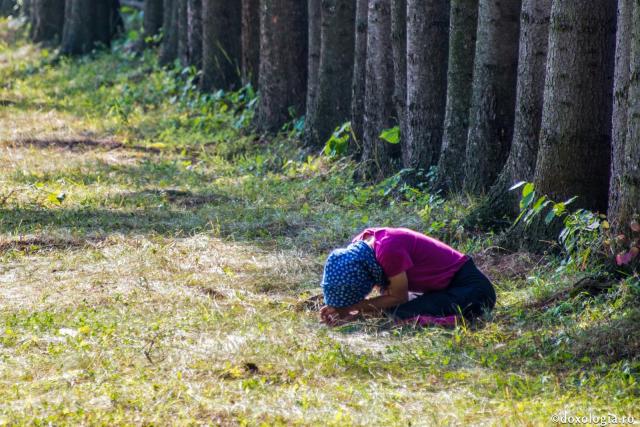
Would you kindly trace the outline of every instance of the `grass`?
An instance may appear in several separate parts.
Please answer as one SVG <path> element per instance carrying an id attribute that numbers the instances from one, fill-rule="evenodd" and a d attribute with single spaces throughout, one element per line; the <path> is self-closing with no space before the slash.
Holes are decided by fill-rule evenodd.
<path id="1" fill-rule="evenodd" d="M 28 44 L 8 21 L 0 21 L 0 222 L 0 425 L 132 424 L 301 425 L 550 425 L 552 414 L 640 416 L 637 402 L 640 395 L 637 326 L 640 284 L 631 277 L 604 294 L 556 300 L 539 309 L 532 305 L 569 286 L 584 273 L 560 268 L 558 259 L 521 253 L 501 255 L 492 250 L 493 236 L 462 228 L 461 221 L 474 200 L 463 196 L 446 201 L 424 189 L 407 188 L 394 178 L 372 186 L 353 181 L 354 163 L 308 155 L 300 148 L 294 126 L 269 139 L 245 131 L 251 115 L 250 93 L 198 95 L 191 70 L 160 70 L 151 51 L 139 56 L 128 53 L 123 41 L 110 52 L 99 52 L 85 58 L 56 60 L 54 53 Z M 474 255 L 495 281 L 499 301 L 495 312 L 480 327 L 462 325 L 454 329 L 397 327 L 373 319 L 333 330 L 320 326 L 308 298 L 319 293 L 318 282 L 326 253 L 367 225 L 410 226 L 437 236 Z"/>

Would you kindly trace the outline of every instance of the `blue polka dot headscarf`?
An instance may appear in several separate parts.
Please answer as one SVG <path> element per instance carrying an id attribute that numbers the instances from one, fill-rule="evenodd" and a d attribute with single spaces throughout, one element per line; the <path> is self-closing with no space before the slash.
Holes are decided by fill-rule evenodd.
<path id="1" fill-rule="evenodd" d="M 325 304 L 337 308 L 350 306 L 363 300 L 371 291 L 375 285 L 386 285 L 386 278 L 382 268 L 376 260 L 373 249 L 363 241 L 357 241 L 344 248 L 334 250 L 329 256 L 325 265 L 323 277 L 321 285 L 323 289 Z"/>

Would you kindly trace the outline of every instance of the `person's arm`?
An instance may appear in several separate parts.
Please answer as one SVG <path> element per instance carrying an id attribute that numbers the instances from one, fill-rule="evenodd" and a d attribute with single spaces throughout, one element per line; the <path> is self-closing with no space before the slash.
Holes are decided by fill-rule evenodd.
<path id="1" fill-rule="evenodd" d="M 366 299 L 352 306 L 347 308 L 348 312 L 358 311 L 360 314 L 373 313 L 402 304 L 408 301 L 409 296 L 408 287 L 408 281 L 406 272 L 403 272 L 395 276 L 394 276 L 389 279 L 389 284 L 385 289 L 385 294 L 377 297 Z"/>
<path id="2" fill-rule="evenodd" d="M 408 301 L 408 281 L 405 271 L 389 279 L 389 284 L 385 289 L 385 294 L 380 296 L 367 299 L 348 307 L 338 308 L 325 306 L 320 310 L 321 322 L 333 326 L 349 322 L 362 314 L 373 313 L 377 313 L 387 308 L 393 307 Z"/>

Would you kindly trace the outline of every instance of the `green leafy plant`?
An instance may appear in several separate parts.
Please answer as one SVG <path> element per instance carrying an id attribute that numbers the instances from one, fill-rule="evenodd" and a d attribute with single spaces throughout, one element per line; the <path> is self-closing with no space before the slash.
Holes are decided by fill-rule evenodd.
<path id="1" fill-rule="evenodd" d="M 344 123 L 336 128 L 329 139 L 326 143 L 323 151 L 326 156 L 331 157 L 342 156 L 347 153 L 349 140 L 351 137 L 356 138 L 352 130 L 351 121 Z"/>
<path id="2" fill-rule="evenodd" d="M 395 126 L 395 127 L 383 130 L 379 137 L 384 140 L 392 144 L 398 144 L 400 141 L 400 130 L 398 126 Z"/>
<path id="3" fill-rule="evenodd" d="M 586 268 L 590 259 L 595 256 L 606 257 L 606 232 L 610 228 L 605 215 L 599 214 L 583 209 L 571 211 L 567 208 L 578 198 L 575 196 L 563 202 L 556 202 L 550 199 L 545 195 L 538 197 L 533 183 L 523 181 L 516 184 L 510 188 L 511 192 L 522 187 L 520 206 L 520 213 L 513 225 L 523 222 L 526 228 L 544 213 L 543 223 L 548 226 L 557 218 L 563 220 L 563 227 L 558 237 L 560 243 L 567 256 L 563 263 L 564 266 L 574 265 L 582 270 Z"/>

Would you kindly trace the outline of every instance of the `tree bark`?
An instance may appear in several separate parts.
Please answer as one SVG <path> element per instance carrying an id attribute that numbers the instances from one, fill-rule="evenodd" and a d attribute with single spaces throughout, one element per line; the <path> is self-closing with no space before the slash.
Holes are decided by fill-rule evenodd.
<path id="1" fill-rule="evenodd" d="M 484 191 L 494 182 L 502 168 L 507 157 L 513 133 L 516 91 L 519 31 L 520 0 L 503 1 L 499 0 L 480 0 L 479 6 L 478 25 L 469 129 L 465 162 L 465 178 L 464 185 L 467 191 L 476 193 Z"/>
<path id="2" fill-rule="evenodd" d="M 428 170 L 437 160 L 441 146 L 445 113 L 446 100 L 449 18 L 450 0 L 407 0 L 407 107 L 406 111 L 407 131 L 403 146 L 403 162 L 405 167 Z"/>
<path id="3" fill-rule="evenodd" d="M 122 24 L 119 12 L 119 0 L 102 0 L 98 1 L 84 0 L 67 0 L 65 8 L 65 21 L 62 40 L 61 53 L 65 55 L 78 55 L 88 53 L 99 44 L 110 46 L 111 40 Z"/>
<path id="4" fill-rule="evenodd" d="M 544 102 L 538 154 L 534 182 L 539 193 L 547 195 L 558 202 L 574 196 L 579 197 L 573 206 L 602 212 L 606 211 L 611 151 L 611 119 L 616 17 L 616 3 L 596 0 L 580 0 L 568 1 L 554 0 L 551 13 L 549 48 L 544 95 Z"/>
<path id="5" fill-rule="evenodd" d="M 448 67 L 447 76 L 447 96 L 444 129 L 441 152 L 438 164 L 436 188 L 446 192 L 462 190 L 464 176 L 464 170 L 461 165 L 465 156 L 469 119 L 469 110 L 471 104 L 473 73 L 478 13 L 478 0 L 451 0 Z"/>
<path id="6" fill-rule="evenodd" d="M 352 130 L 356 137 L 358 143 L 358 147 L 352 147 L 352 151 L 356 154 L 360 154 L 362 150 L 360 141 L 364 140 L 364 131 L 363 127 L 366 72 L 367 44 L 368 12 L 368 0 L 356 0 L 355 38 L 354 57 L 354 64 L 352 84 L 351 111 L 351 118 Z"/>
<path id="7" fill-rule="evenodd" d="M 370 0 L 368 12 L 366 75 L 364 118 L 363 124 L 364 134 L 361 170 L 360 176 L 365 179 L 381 179 L 393 172 L 394 168 L 391 145 L 380 138 L 380 133 L 384 130 L 394 126 L 394 113 L 393 96 L 394 88 L 393 79 L 394 75 L 393 62 L 390 54 L 392 50 L 391 43 L 391 25 L 390 0 Z"/>
<path id="8" fill-rule="evenodd" d="M 407 133 L 406 121 L 407 81 L 407 0 L 391 0 L 391 21 L 392 49 L 394 72 L 394 90 L 393 97 L 396 117 L 400 130 L 401 140 L 405 140 Z"/>
<path id="9" fill-rule="evenodd" d="M 16 11 L 16 1 L 14 0 L 0 0 L 0 16 L 9 16 L 15 13 Z"/>
<path id="10" fill-rule="evenodd" d="M 177 28 L 178 32 L 177 51 L 177 56 L 183 66 L 190 65 L 189 56 L 189 46 L 188 11 L 188 0 L 175 0 L 177 3 Z"/>
<path id="11" fill-rule="evenodd" d="M 258 88 L 260 51 L 260 29 L 259 0 L 242 0 L 242 32 L 241 37 L 242 49 L 242 83 L 245 85 L 250 83 L 254 88 Z"/>
<path id="12" fill-rule="evenodd" d="M 538 149 L 538 139 L 541 125 L 542 115 L 550 16 L 552 0 L 523 0 L 521 16 L 517 92 L 515 112 L 514 134 L 508 159 L 501 173 L 489 192 L 487 199 L 476 212 L 478 221 L 490 225 L 509 222 L 518 215 L 520 195 L 517 191 L 507 191 L 515 183 L 521 181 L 533 181 Z"/>
<path id="13" fill-rule="evenodd" d="M 635 0 L 620 0 L 618 4 L 618 14 L 613 114 L 611 176 L 608 215 L 614 234 L 630 235 L 629 225 L 632 220 L 639 221 L 640 207 L 640 6 Z"/>
<path id="14" fill-rule="evenodd" d="M 222 89 L 227 90 L 237 89 L 241 82 L 240 67 L 241 55 L 241 5 L 238 1 L 218 0 L 203 0 L 203 63 L 202 86 L 204 90 Z"/>
<path id="15" fill-rule="evenodd" d="M 31 39 L 34 42 L 58 42 L 62 35 L 64 24 L 64 20 L 65 0 L 35 0 L 33 6 L 32 18 Z"/>
<path id="16" fill-rule="evenodd" d="M 178 52 L 178 21 L 177 16 L 178 8 L 178 4 L 177 0 L 164 0 L 163 7 L 163 36 L 159 59 L 160 64 L 167 65 L 173 62 L 177 58 Z"/>
<path id="17" fill-rule="evenodd" d="M 202 68 L 203 31 L 202 20 L 202 0 L 187 0 L 187 25 L 188 31 L 187 35 L 188 41 L 188 63 L 194 66 L 198 69 Z"/>
<path id="18" fill-rule="evenodd" d="M 323 146 L 336 127 L 349 120 L 351 100 L 351 84 L 353 73 L 355 2 L 351 0 L 324 0 L 322 4 L 321 19 L 321 47 L 318 80 L 318 90 L 315 107 L 311 114 L 307 116 L 308 128 L 308 145 L 317 148 Z"/>
<path id="19" fill-rule="evenodd" d="M 317 116 L 316 112 L 318 104 L 317 99 L 319 88 L 319 75 L 321 50 L 322 14 L 322 0 L 307 0 L 308 28 L 308 48 L 307 71 L 306 113 L 305 134 L 305 144 L 311 146 L 315 146 L 317 141 L 317 136 L 311 118 Z"/>
<path id="20" fill-rule="evenodd" d="M 299 0 L 261 0 L 261 26 L 259 83 L 260 91 L 258 106 L 255 122 L 258 129 L 265 131 L 277 131 L 287 122 L 294 117 L 303 113 L 306 99 L 307 62 L 307 10 L 306 3 Z"/>
<path id="21" fill-rule="evenodd" d="M 143 25 L 143 41 L 144 45 L 148 45 L 147 40 L 157 35 L 161 30 L 163 23 L 163 0 L 144 0 Z"/>

